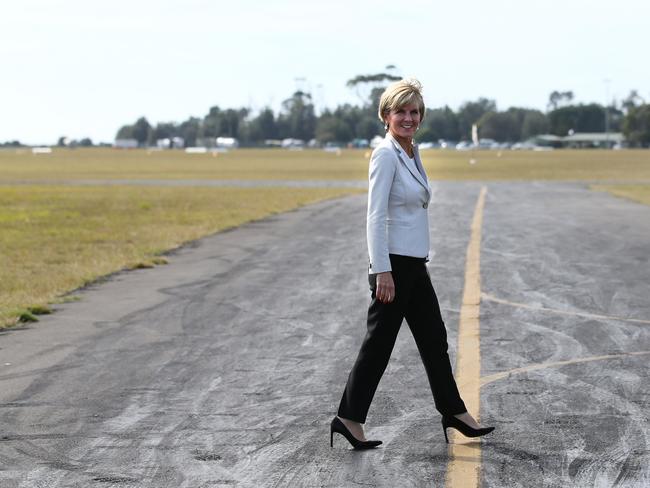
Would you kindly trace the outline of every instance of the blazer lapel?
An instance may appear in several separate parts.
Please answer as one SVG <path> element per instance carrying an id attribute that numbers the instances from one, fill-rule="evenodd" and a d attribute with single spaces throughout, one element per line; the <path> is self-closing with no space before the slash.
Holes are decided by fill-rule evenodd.
<path id="1" fill-rule="evenodd" d="M 425 186 L 428 186 L 428 179 L 426 175 L 426 173 L 423 167 L 419 153 L 419 149 L 417 145 L 414 145 L 413 149 L 414 151 L 414 158 L 418 171 L 422 177 L 423 182 L 424 180 Z"/>
<path id="2" fill-rule="evenodd" d="M 427 178 L 421 163 L 417 146 L 414 146 L 414 157 L 416 168 L 412 165 L 409 158 L 404 154 L 402 149 L 398 142 L 389 134 L 387 134 L 391 141 L 396 151 L 401 162 L 406 166 L 409 171 L 426 190 L 430 198 L 430 189 Z"/>

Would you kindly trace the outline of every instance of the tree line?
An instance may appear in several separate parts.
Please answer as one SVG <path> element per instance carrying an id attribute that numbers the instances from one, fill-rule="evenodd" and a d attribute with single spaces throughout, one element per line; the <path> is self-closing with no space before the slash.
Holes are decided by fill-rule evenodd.
<path id="1" fill-rule="evenodd" d="M 203 117 L 191 117 L 181 122 L 160 122 L 152 125 L 145 117 L 138 118 L 134 123 L 124 125 L 117 131 L 116 139 L 135 139 L 140 146 L 155 145 L 159 139 L 182 137 L 185 146 L 195 146 L 217 137 L 231 137 L 237 139 L 241 146 L 253 147 L 266 145 L 266 141 L 290 138 L 327 144 L 345 145 L 356 140 L 370 140 L 375 136 L 384 134 L 383 124 L 377 119 L 376 110 L 381 94 L 388 83 L 402 78 L 394 73 L 395 66 L 389 64 L 384 72 L 368 75 L 358 75 L 346 83 L 359 97 L 359 104 L 343 104 L 316 114 L 312 96 L 308 91 L 297 90 L 283 102 L 277 114 L 269 106 L 254 114 L 249 108 L 223 108 L 213 105 Z M 520 107 L 498 110 L 495 99 L 484 98 L 466 102 L 455 110 L 447 106 L 428 109 L 416 137 L 418 142 L 461 141 L 470 140 L 472 125 L 477 124 L 480 138 L 492 139 L 498 142 L 520 142 L 541 134 L 567 135 L 572 132 L 623 132 L 630 146 L 650 146 L 650 105 L 633 89 L 622 101 L 605 106 L 597 103 L 575 104 L 573 91 L 553 91 L 549 96 L 546 111 Z M 58 145 L 92 146 L 93 142 L 88 137 L 75 142 L 61 136 Z M 11 141 L 4 145 L 19 145 L 19 141 Z"/>
<path id="2" fill-rule="evenodd" d="M 305 91 L 297 90 L 283 102 L 281 110 L 277 114 L 268 106 L 255 115 L 247 108 L 222 108 L 213 105 L 204 117 L 191 117 L 181 123 L 163 122 L 152 125 L 143 116 L 132 124 L 125 125 L 118 130 L 116 139 L 136 139 L 140 145 L 154 145 L 158 139 L 182 137 L 186 146 L 193 146 L 207 138 L 224 137 L 235 137 L 242 146 L 262 146 L 266 141 L 292 138 L 306 141 L 315 140 L 319 143 L 347 144 L 356 139 L 369 140 L 385 131 L 376 114 L 378 100 L 387 82 L 400 78 L 383 73 L 376 75 L 360 76 L 349 81 L 348 85 L 360 90 L 365 89 L 364 102 L 357 105 L 343 104 L 316 114 L 311 94 Z M 606 107 L 598 103 L 574 104 L 572 91 L 550 93 L 547 112 L 523 107 L 511 107 L 505 110 L 498 110 L 495 100 L 484 98 L 464 103 L 455 111 L 448 106 L 428 109 L 416 137 L 418 142 L 459 141 L 471 139 L 471 126 L 477 123 L 480 137 L 492 139 L 498 142 L 519 142 L 541 134 L 566 135 L 571 132 L 623 132 L 629 144 L 639 146 L 650 145 L 650 106 L 634 91 L 619 104 L 612 104 Z"/>

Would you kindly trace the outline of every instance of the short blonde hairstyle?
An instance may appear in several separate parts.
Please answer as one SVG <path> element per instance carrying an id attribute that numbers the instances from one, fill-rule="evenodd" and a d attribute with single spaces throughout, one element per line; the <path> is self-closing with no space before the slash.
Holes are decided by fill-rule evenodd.
<path id="1" fill-rule="evenodd" d="M 392 110 L 397 110 L 409 104 L 414 103 L 418 105 L 420 112 L 420 120 L 424 120 L 425 106 L 421 92 L 423 87 L 420 82 L 414 78 L 406 78 L 389 85 L 381 95 L 378 111 L 378 115 L 380 120 L 385 124 L 385 116 Z"/>

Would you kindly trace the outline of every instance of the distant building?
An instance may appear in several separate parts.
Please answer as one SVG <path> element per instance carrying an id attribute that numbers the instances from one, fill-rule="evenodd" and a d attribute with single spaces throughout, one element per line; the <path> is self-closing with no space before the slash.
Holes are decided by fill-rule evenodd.
<path id="1" fill-rule="evenodd" d="M 375 148 L 379 146 L 379 144 L 381 144 L 384 139 L 385 138 L 379 135 L 375 135 L 370 142 L 370 148 L 374 149 Z"/>
<path id="2" fill-rule="evenodd" d="M 197 139 L 196 144 L 199 147 L 213 148 L 232 149 L 239 147 L 239 143 L 236 138 L 228 137 L 204 137 Z"/>
<path id="3" fill-rule="evenodd" d="M 566 136 L 558 136 L 550 134 L 539 135 L 534 137 L 533 141 L 536 145 L 544 147 L 573 148 L 607 148 L 620 147 L 624 144 L 625 140 L 623 133 L 573 133 Z"/>
<path id="4" fill-rule="evenodd" d="M 135 139 L 116 139 L 113 144 L 114 149 L 115 148 L 124 149 L 128 149 L 137 148 L 138 146 L 138 141 Z"/>
<path id="5" fill-rule="evenodd" d="M 563 140 L 564 147 L 581 148 L 585 147 L 606 148 L 611 148 L 615 146 L 621 146 L 625 139 L 623 133 L 613 133 L 575 133 L 564 137 Z"/>
<path id="6" fill-rule="evenodd" d="M 239 143 L 237 139 L 232 137 L 217 137 L 216 140 L 216 148 L 234 149 L 238 147 L 239 147 Z"/>
<path id="7" fill-rule="evenodd" d="M 355 138 L 350 142 L 348 146 L 354 148 L 368 148 L 370 144 L 369 140 L 364 138 Z"/>
<path id="8" fill-rule="evenodd" d="M 562 147 L 562 137 L 551 134 L 543 134 L 532 137 L 529 141 L 523 142 L 525 143 L 520 143 L 522 149 L 531 149 L 536 146 L 547 147 L 554 147 L 558 148 Z"/>
<path id="9" fill-rule="evenodd" d="M 184 138 L 180 137 L 173 137 L 170 138 L 157 139 L 156 146 L 160 149 L 184 148 L 185 144 Z"/>
<path id="10" fill-rule="evenodd" d="M 303 148 L 305 144 L 303 140 L 299 139 L 289 138 L 284 138 L 281 143 L 281 147 L 286 148 Z"/>

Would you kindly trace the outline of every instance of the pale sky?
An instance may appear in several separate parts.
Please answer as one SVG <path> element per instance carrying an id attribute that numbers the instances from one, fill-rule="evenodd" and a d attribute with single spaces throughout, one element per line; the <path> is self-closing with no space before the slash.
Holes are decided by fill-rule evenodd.
<path id="1" fill-rule="evenodd" d="M 382 72 L 387 64 L 395 64 L 399 75 L 417 77 L 424 85 L 425 102 L 430 109 L 447 104 L 456 110 L 462 102 L 484 96 L 496 100 L 499 110 L 518 105 L 544 110 L 551 90 L 573 90 L 577 102 L 605 102 L 607 96 L 621 100 L 634 88 L 650 102 L 650 69 L 648 65 L 650 2 L 639 0 L 545 0 L 496 0 L 434 1 L 332 0 L 317 2 L 290 0 L 184 0 L 113 0 L 106 2 L 83 0 L 19 0 L 4 3 L 0 11 L 0 142 L 17 139 L 28 144 L 52 144 L 62 135 L 74 138 L 91 137 L 94 142 L 112 141 L 119 127 L 145 115 L 150 122 L 181 121 L 191 116 L 203 117 L 212 105 L 228 108 L 271 106 L 274 110 L 299 87 L 313 91 L 317 110 L 346 102 L 359 103 L 356 95 L 344 85 L 352 76 Z"/>

